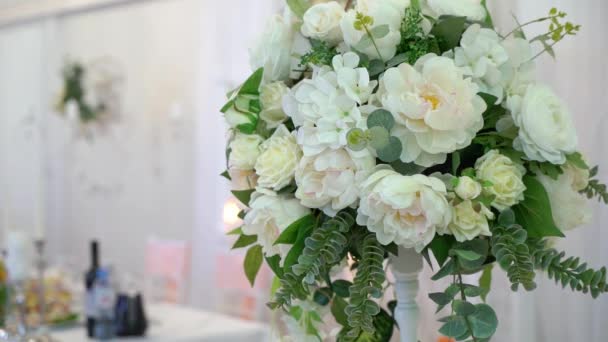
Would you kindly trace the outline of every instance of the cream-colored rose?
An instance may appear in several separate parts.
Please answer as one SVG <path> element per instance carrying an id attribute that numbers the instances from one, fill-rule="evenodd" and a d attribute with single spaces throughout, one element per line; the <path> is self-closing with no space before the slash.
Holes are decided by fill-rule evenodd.
<path id="1" fill-rule="evenodd" d="M 514 162 L 509 158 L 501 154 L 496 150 L 491 150 L 476 161 L 475 168 L 477 173 L 477 177 L 492 184 L 484 189 L 485 193 L 496 196 L 491 206 L 501 211 L 506 209 L 515 205 L 524 199 L 524 192 L 526 188 L 523 182 L 523 177 L 525 173 L 525 168 Z"/>
<path id="2" fill-rule="evenodd" d="M 231 168 L 228 170 L 231 181 L 231 190 L 239 191 L 255 189 L 257 185 L 257 181 L 258 177 L 254 170 L 246 170 Z"/>
<path id="3" fill-rule="evenodd" d="M 458 183 L 455 189 L 455 193 L 463 200 L 469 200 L 477 198 L 481 194 L 482 190 L 482 186 L 478 182 L 467 176 L 463 176 L 458 179 Z"/>
<path id="4" fill-rule="evenodd" d="M 258 182 L 259 187 L 278 191 L 289 184 L 293 180 L 296 168 L 302 156 L 302 152 L 296 141 L 294 134 L 290 133 L 285 126 L 280 125 L 272 136 L 261 145 L 261 153 L 255 165 L 255 170 L 259 177 Z"/>
<path id="5" fill-rule="evenodd" d="M 546 85 L 530 85 L 523 96 L 516 95 L 508 98 L 507 107 L 511 111 L 514 122 L 519 129 L 519 134 L 513 143 L 516 150 L 523 151 L 528 159 L 542 162 L 546 161 L 558 165 L 564 164 L 566 160 L 566 155 L 576 152 L 578 141 L 576 132 L 571 115 L 562 101 Z"/>
<path id="6" fill-rule="evenodd" d="M 236 135 L 229 145 L 231 151 L 229 157 L 229 167 L 244 170 L 252 170 L 260 153 L 260 145 L 264 140 L 261 136 L 254 134 L 249 135 L 247 134 L 237 133 Z"/>
<path id="7" fill-rule="evenodd" d="M 422 0 L 423 10 L 427 14 L 437 18 L 442 15 L 464 16 L 470 19 L 479 21 L 484 20 L 486 16 L 486 12 L 480 0 Z"/>
<path id="8" fill-rule="evenodd" d="M 310 208 L 320 208 L 327 216 L 334 216 L 341 210 L 355 204 L 359 197 L 359 189 L 358 184 L 367 176 L 369 171 L 375 166 L 375 159 L 368 151 L 350 152 L 344 149 L 328 150 L 314 157 L 303 157 L 295 175 L 296 182 L 298 186 L 295 196 L 300 199 L 302 204 Z"/>
<path id="9" fill-rule="evenodd" d="M 436 178 L 422 175 L 404 176 L 390 169 L 380 169 L 375 172 L 362 183 L 362 191 L 360 205 L 358 209 L 357 223 L 362 226 L 366 226 L 371 232 L 375 232 L 380 243 L 387 245 L 393 242 L 405 248 L 415 248 L 418 253 L 433 240 L 437 229 L 444 230 L 451 220 L 451 210 L 446 198 L 446 186 L 442 181 Z"/>
<path id="10" fill-rule="evenodd" d="M 395 56 L 398 45 L 401 39 L 400 29 L 405 8 L 409 5 L 409 1 L 405 0 L 358 0 L 355 9 L 349 10 L 344 16 L 341 22 L 341 26 L 345 43 L 351 47 L 355 47 L 366 34 L 365 30 L 357 30 L 354 26 L 356 19 L 357 13 L 362 13 L 373 18 L 373 23 L 369 28 L 370 30 L 383 25 L 388 25 L 389 31 L 387 35 L 379 39 L 375 39 L 375 44 L 370 44 L 364 47 L 360 47 L 360 51 L 373 59 L 380 59 L 386 61 Z"/>
<path id="11" fill-rule="evenodd" d="M 264 81 L 267 83 L 275 81 L 283 81 L 289 79 L 291 72 L 292 56 L 291 56 L 294 45 L 295 34 L 292 24 L 289 19 L 277 15 L 269 20 L 265 29 L 258 39 L 254 47 L 250 51 L 250 65 L 254 70 L 264 66 Z"/>
<path id="12" fill-rule="evenodd" d="M 589 205 L 589 201 L 584 194 L 578 193 L 587 186 L 588 182 L 589 172 L 575 167 L 568 164 L 564 169 L 564 173 L 555 180 L 543 174 L 538 174 L 537 178 L 543 185 L 548 194 L 550 200 L 553 218 L 558 228 L 563 231 L 569 231 L 586 224 L 590 222 L 592 217 L 592 209 Z"/>
<path id="13" fill-rule="evenodd" d="M 287 117 L 283 110 L 282 104 L 283 96 L 289 92 L 289 89 L 284 82 L 274 82 L 262 86 L 260 93 L 260 101 L 262 109 L 259 117 L 266 123 L 268 128 L 272 129 L 277 127 L 287 119 Z"/>
<path id="14" fill-rule="evenodd" d="M 495 218 L 492 212 L 482 204 L 478 203 L 474 203 L 470 200 L 466 200 L 452 207 L 452 220 L 444 232 L 439 231 L 440 234 L 445 232 L 454 236 L 458 242 L 462 242 L 474 239 L 479 236 L 491 236 L 488 220 Z"/>
<path id="15" fill-rule="evenodd" d="M 297 199 L 282 195 L 278 195 L 272 192 L 254 192 L 250 206 L 251 210 L 248 211 L 244 219 L 244 224 L 242 228 L 244 234 L 251 235 L 257 235 L 257 242 L 261 245 L 266 256 L 270 257 L 278 254 L 284 257 L 289 250 L 289 247 L 285 248 L 285 245 L 273 245 L 282 232 L 290 225 L 297 220 L 310 213 L 311 210 L 301 205 Z"/>
<path id="16" fill-rule="evenodd" d="M 407 163 L 411 162 L 427 167 L 445 162 L 447 154 L 468 146 L 477 133 L 483 126 L 483 113 L 487 106 L 481 97 L 477 95 L 478 87 L 469 78 L 465 78 L 460 68 L 456 67 L 452 59 L 429 54 L 419 59 L 414 67 L 404 63 L 397 67 L 388 69 L 380 81 L 379 89 L 376 95 L 383 107 L 392 113 L 397 124 L 392 133 L 402 141 L 403 149 L 401 160 Z"/>
<path id="17" fill-rule="evenodd" d="M 343 5 L 342 5 L 334 1 L 314 5 L 307 10 L 303 17 L 303 24 L 301 30 L 302 34 L 307 37 L 324 41 L 332 45 L 335 45 L 342 41 L 342 34 L 340 26 L 340 23 L 345 13 Z"/>

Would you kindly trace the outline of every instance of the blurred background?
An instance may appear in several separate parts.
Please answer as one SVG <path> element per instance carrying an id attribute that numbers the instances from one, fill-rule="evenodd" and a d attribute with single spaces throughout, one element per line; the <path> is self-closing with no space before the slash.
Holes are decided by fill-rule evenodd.
<path id="1" fill-rule="evenodd" d="M 225 103 L 225 92 L 235 87 L 249 75 L 248 49 L 270 15 L 283 9 L 283 0 L 0 0 L 0 238 L 17 229 L 46 242 L 47 262 L 79 283 L 90 264 L 89 242 L 99 240 L 102 263 L 116 269 L 121 281 L 143 290 L 148 299 L 269 324 L 272 315 L 264 308 L 270 292 L 271 276 L 266 271 L 252 290 L 242 272 L 243 253 L 229 251 L 233 240 L 224 233 L 239 225 L 237 201 L 230 196 L 228 183 L 218 176 L 225 168 L 225 124 L 218 109 Z M 544 15 L 554 6 L 568 13 L 573 22 L 582 24 L 582 33 L 557 45 L 557 61 L 545 55 L 538 62 L 539 77 L 550 84 L 571 108 L 579 133 L 580 145 L 592 165 L 600 164 L 600 178 L 608 180 L 608 118 L 608 20 L 608 3 L 603 0 L 489 0 L 499 27 L 508 32 L 514 25 L 511 13 L 524 22 Z M 607 339 L 608 296 L 594 301 L 588 296 L 563 292 L 550 281 L 544 281 L 534 294 L 512 293 L 498 271 L 490 298 L 502 321 L 495 341 L 552 342 L 603 341 Z M 88 67 L 97 68 L 110 80 L 116 106 L 110 119 L 95 128 L 81 126 L 78 120 L 54 109 L 62 88 L 62 68 L 70 61 L 77 61 Z M 562 248 L 596 266 L 608 264 L 608 209 L 597 206 L 592 224 L 571 234 Z M 426 300 L 426 294 L 442 286 L 423 280 L 419 301 L 423 310 L 422 341 L 436 341 L 435 305 Z M 422 279 L 429 279 L 430 270 L 426 270 Z"/>

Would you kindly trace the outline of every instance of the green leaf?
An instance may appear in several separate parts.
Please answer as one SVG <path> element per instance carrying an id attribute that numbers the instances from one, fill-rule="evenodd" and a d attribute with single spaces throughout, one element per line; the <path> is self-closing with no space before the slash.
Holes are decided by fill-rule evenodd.
<path id="1" fill-rule="evenodd" d="M 458 337 L 466 333 L 467 329 L 466 321 L 465 321 L 464 317 L 458 316 L 451 316 L 444 325 L 440 328 L 439 332 L 443 335 L 449 337 Z"/>
<path id="2" fill-rule="evenodd" d="M 271 257 L 265 257 L 266 262 L 277 277 L 282 278 L 283 276 L 283 270 L 280 265 L 281 258 L 279 255 L 275 255 Z"/>
<path id="3" fill-rule="evenodd" d="M 274 245 L 283 244 L 295 244 L 300 231 L 308 228 L 313 226 L 315 222 L 315 218 L 311 215 L 307 215 L 297 220 L 290 225 L 280 234 L 279 238 L 275 241 Z"/>
<path id="4" fill-rule="evenodd" d="M 358 128 L 353 128 L 348 132 L 346 137 L 348 146 L 351 150 L 356 151 L 360 151 L 366 148 L 367 144 L 366 133 L 362 129 Z"/>
<path id="5" fill-rule="evenodd" d="M 431 293 L 429 294 L 429 298 L 438 305 L 443 306 L 444 306 L 450 303 L 453 299 L 453 297 L 452 297 L 447 294 L 442 292 L 437 292 L 439 293 Z"/>
<path id="6" fill-rule="evenodd" d="M 376 150 L 385 148 L 389 144 L 389 140 L 390 136 L 388 131 L 384 127 L 376 126 L 369 129 L 368 132 L 370 136 L 370 140 L 369 145 Z"/>
<path id="7" fill-rule="evenodd" d="M 486 14 L 485 20 L 484 21 L 487 26 L 491 28 L 495 27 L 494 26 L 494 25 L 491 13 L 490 12 L 487 5 L 487 0 L 482 0 L 481 3 L 483 6 L 485 10 Z"/>
<path id="8" fill-rule="evenodd" d="M 243 234 L 239 236 L 239 237 L 236 241 L 232 247 L 232 249 L 236 249 L 246 247 L 251 245 L 257 242 L 257 235 L 247 235 Z"/>
<path id="9" fill-rule="evenodd" d="M 431 34 L 438 38 L 440 47 L 443 52 L 448 51 L 459 45 L 463 32 L 465 31 L 466 17 L 448 16 L 441 16 L 431 30 Z"/>
<path id="10" fill-rule="evenodd" d="M 263 256 L 262 247 L 259 245 L 255 245 L 248 250 L 245 257 L 244 262 L 244 267 L 245 273 L 252 287 L 254 286 L 257 275 L 261 267 L 263 260 Z"/>
<path id="11" fill-rule="evenodd" d="M 334 317 L 339 324 L 343 326 L 348 327 L 348 319 L 345 310 L 348 304 L 345 300 L 341 298 L 336 296 L 333 300 L 331 306 L 331 311 Z"/>
<path id="12" fill-rule="evenodd" d="M 325 306 L 328 305 L 333 295 L 333 294 L 329 288 L 328 289 L 327 287 L 316 290 L 313 295 L 313 301 L 321 306 Z"/>
<path id="13" fill-rule="evenodd" d="M 251 196 L 255 190 L 251 189 L 252 190 L 235 191 L 231 191 L 235 198 L 236 198 L 243 204 L 247 206 L 249 206 L 250 200 L 251 200 Z"/>
<path id="14" fill-rule="evenodd" d="M 239 90 L 238 95 L 259 95 L 259 88 L 261 84 L 263 78 L 264 72 L 264 68 L 259 68 L 247 79 Z"/>
<path id="15" fill-rule="evenodd" d="M 452 169 L 452 173 L 453 175 L 457 175 L 457 172 L 460 166 L 461 162 L 460 153 L 456 151 L 457 152 L 452 153 L 451 158 Z"/>
<path id="16" fill-rule="evenodd" d="M 306 12 L 311 6 L 311 5 L 310 1 L 306 0 L 287 0 L 287 3 L 289 7 L 294 14 L 300 18 L 302 18 Z"/>
<path id="17" fill-rule="evenodd" d="M 491 289 L 492 281 L 492 277 L 493 265 L 495 264 L 490 264 L 485 267 L 479 280 L 479 286 L 482 290 L 481 297 L 481 299 L 485 302 L 489 293 Z"/>
<path id="18" fill-rule="evenodd" d="M 467 241 L 459 244 L 455 246 L 454 253 L 458 254 L 455 250 L 471 251 L 478 255 L 478 259 L 473 259 L 473 254 L 468 255 L 468 258 L 460 257 L 458 258 L 458 262 L 461 267 L 465 270 L 472 271 L 476 270 L 483 265 L 486 259 L 489 252 L 489 244 L 487 240 L 481 239 L 474 239 L 476 240 Z"/>
<path id="19" fill-rule="evenodd" d="M 468 316 L 474 314 L 476 311 L 476 307 L 472 304 L 466 301 L 460 300 L 454 300 L 452 304 L 452 308 L 456 314 L 463 316 Z"/>
<path id="20" fill-rule="evenodd" d="M 390 31 L 389 25 L 380 25 L 371 29 L 370 32 L 373 38 L 376 39 L 381 39 L 388 35 Z"/>
<path id="21" fill-rule="evenodd" d="M 242 227 L 237 227 L 239 228 L 236 228 L 226 233 L 226 235 L 239 235 L 243 234 L 242 229 Z"/>
<path id="22" fill-rule="evenodd" d="M 391 163 L 390 164 L 391 166 L 394 170 L 402 175 L 413 175 L 422 173 L 425 169 L 424 167 L 417 165 L 413 163 L 405 163 L 400 160 L 398 160 Z"/>
<path id="23" fill-rule="evenodd" d="M 492 337 L 496 331 L 498 323 L 496 315 L 494 311 L 491 307 L 486 304 L 480 304 L 476 306 L 476 312 L 472 315 L 467 317 L 473 331 L 473 335 L 478 338 L 482 338 L 483 339 Z"/>
<path id="24" fill-rule="evenodd" d="M 332 287 L 333 290 L 336 295 L 343 298 L 349 298 L 350 296 L 350 287 L 352 286 L 352 282 L 345 280 L 341 280 L 341 279 L 333 282 Z"/>
<path id="25" fill-rule="evenodd" d="M 284 272 L 288 272 L 292 266 L 298 263 L 298 259 L 302 253 L 305 247 L 305 241 L 311 234 L 314 228 L 314 224 L 312 225 L 303 227 L 303 229 L 300 229 L 295 243 L 285 258 L 284 265 Z"/>
<path id="26" fill-rule="evenodd" d="M 477 94 L 483 99 L 486 104 L 488 108 L 495 106 L 498 99 L 497 97 L 491 94 L 481 92 Z"/>
<path id="27" fill-rule="evenodd" d="M 454 262 L 451 258 L 431 279 L 435 281 L 439 280 L 452 274 L 455 270 L 455 264 Z"/>
<path id="28" fill-rule="evenodd" d="M 569 163 L 580 169 L 582 169 L 586 170 L 590 169 L 589 165 L 587 164 L 583 158 L 582 154 L 578 152 L 576 152 L 566 156 Z"/>
<path id="29" fill-rule="evenodd" d="M 385 71 L 386 67 L 384 63 L 381 60 L 375 59 L 371 61 L 368 68 L 369 74 L 370 77 L 374 77 L 379 75 Z"/>
<path id="30" fill-rule="evenodd" d="M 516 222 L 515 213 L 509 208 L 508 208 L 501 212 L 498 218 L 498 223 L 502 226 L 507 228 L 515 224 Z"/>
<path id="31" fill-rule="evenodd" d="M 386 68 L 390 68 L 398 66 L 409 61 L 409 55 L 406 53 L 402 53 L 397 55 L 388 61 L 386 63 Z"/>
<path id="32" fill-rule="evenodd" d="M 400 139 L 396 138 L 398 137 L 391 136 L 389 140 L 389 144 L 384 148 L 376 151 L 378 156 L 383 162 L 390 163 L 399 160 L 403 149 L 403 147 Z"/>
<path id="33" fill-rule="evenodd" d="M 483 257 L 483 256 L 473 251 L 469 250 L 463 250 L 455 249 L 454 252 L 458 257 L 469 261 L 474 261 L 478 260 Z"/>
<path id="34" fill-rule="evenodd" d="M 528 237 L 532 238 L 555 237 L 564 237 L 564 235 L 557 227 L 553 218 L 549 197 L 544 187 L 535 177 L 529 176 L 525 176 L 523 180 L 527 189 L 524 193 L 524 200 L 512 208 L 514 212 L 517 221 L 528 233 Z"/>
<path id="35" fill-rule="evenodd" d="M 228 170 L 226 170 L 219 175 L 225 178 L 230 181 L 232 180 L 229 174 Z"/>
<path id="36" fill-rule="evenodd" d="M 395 124 L 395 120 L 393 116 L 389 111 L 383 109 L 379 109 L 369 114 L 367 121 L 368 128 L 376 127 L 377 126 L 384 127 L 387 131 L 391 131 Z"/>
<path id="37" fill-rule="evenodd" d="M 449 256 L 449 251 L 455 242 L 454 237 L 449 235 L 439 236 L 437 235 L 430 244 L 429 247 L 438 263 L 440 267 L 445 263 Z"/>

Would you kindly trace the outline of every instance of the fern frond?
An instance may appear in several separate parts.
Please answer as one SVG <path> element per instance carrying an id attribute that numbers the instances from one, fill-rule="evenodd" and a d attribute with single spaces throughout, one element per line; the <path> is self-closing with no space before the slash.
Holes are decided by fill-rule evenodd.
<path id="1" fill-rule="evenodd" d="M 364 238 L 361 258 L 359 261 L 359 266 L 353 284 L 350 288 L 351 299 L 350 304 L 346 307 L 345 312 L 348 317 L 348 323 L 350 327 L 347 337 L 354 340 L 363 332 L 372 334 L 375 330 L 373 323 L 373 319 L 380 311 L 380 307 L 372 298 L 381 298 L 383 291 L 383 285 L 385 281 L 385 274 L 383 268 L 384 254 L 384 250 L 376 238 L 374 234 L 369 234 Z"/>

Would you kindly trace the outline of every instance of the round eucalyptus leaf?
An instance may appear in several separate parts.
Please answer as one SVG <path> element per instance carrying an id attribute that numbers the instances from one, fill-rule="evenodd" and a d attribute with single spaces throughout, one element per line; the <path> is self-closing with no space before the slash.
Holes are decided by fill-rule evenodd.
<path id="1" fill-rule="evenodd" d="M 369 140 L 370 146 L 377 150 L 385 148 L 389 143 L 390 135 L 387 129 L 383 127 L 379 126 L 375 126 L 368 130 Z"/>
<path id="2" fill-rule="evenodd" d="M 366 148 L 367 144 L 367 139 L 366 134 L 363 130 L 358 128 L 354 128 L 349 131 L 346 137 L 348 146 L 351 150 L 356 151 L 360 151 Z"/>
<path id="3" fill-rule="evenodd" d="M 395 120 L 393 116 L 389 111 L 382 109 L 378 109 L 370 114 L 367 121 L 368 128 L 379 126 L 384 127 L 387 131 L 391 131 L 395 124 Z"/>
<path id="4" fill-rule="evenodd" d="M 497 317 L 493 309 L 489 306 L 485 304 L 476 305 L 476 312 L 472 315 L 467 318 L 471 326 L 471 328 L 475 337 L 484 339 L 489 338 L 494 335 L 496 331 L 498 323 Z"/>
<path id="5" fill-rule="evenodd" d="M 385 148 L 377 150 L 377 155 L 383 162 L 390 163 L 400 159 L 403 148 L 401 141 L 395 137 L 390 137 L 389 143 Z"/>

